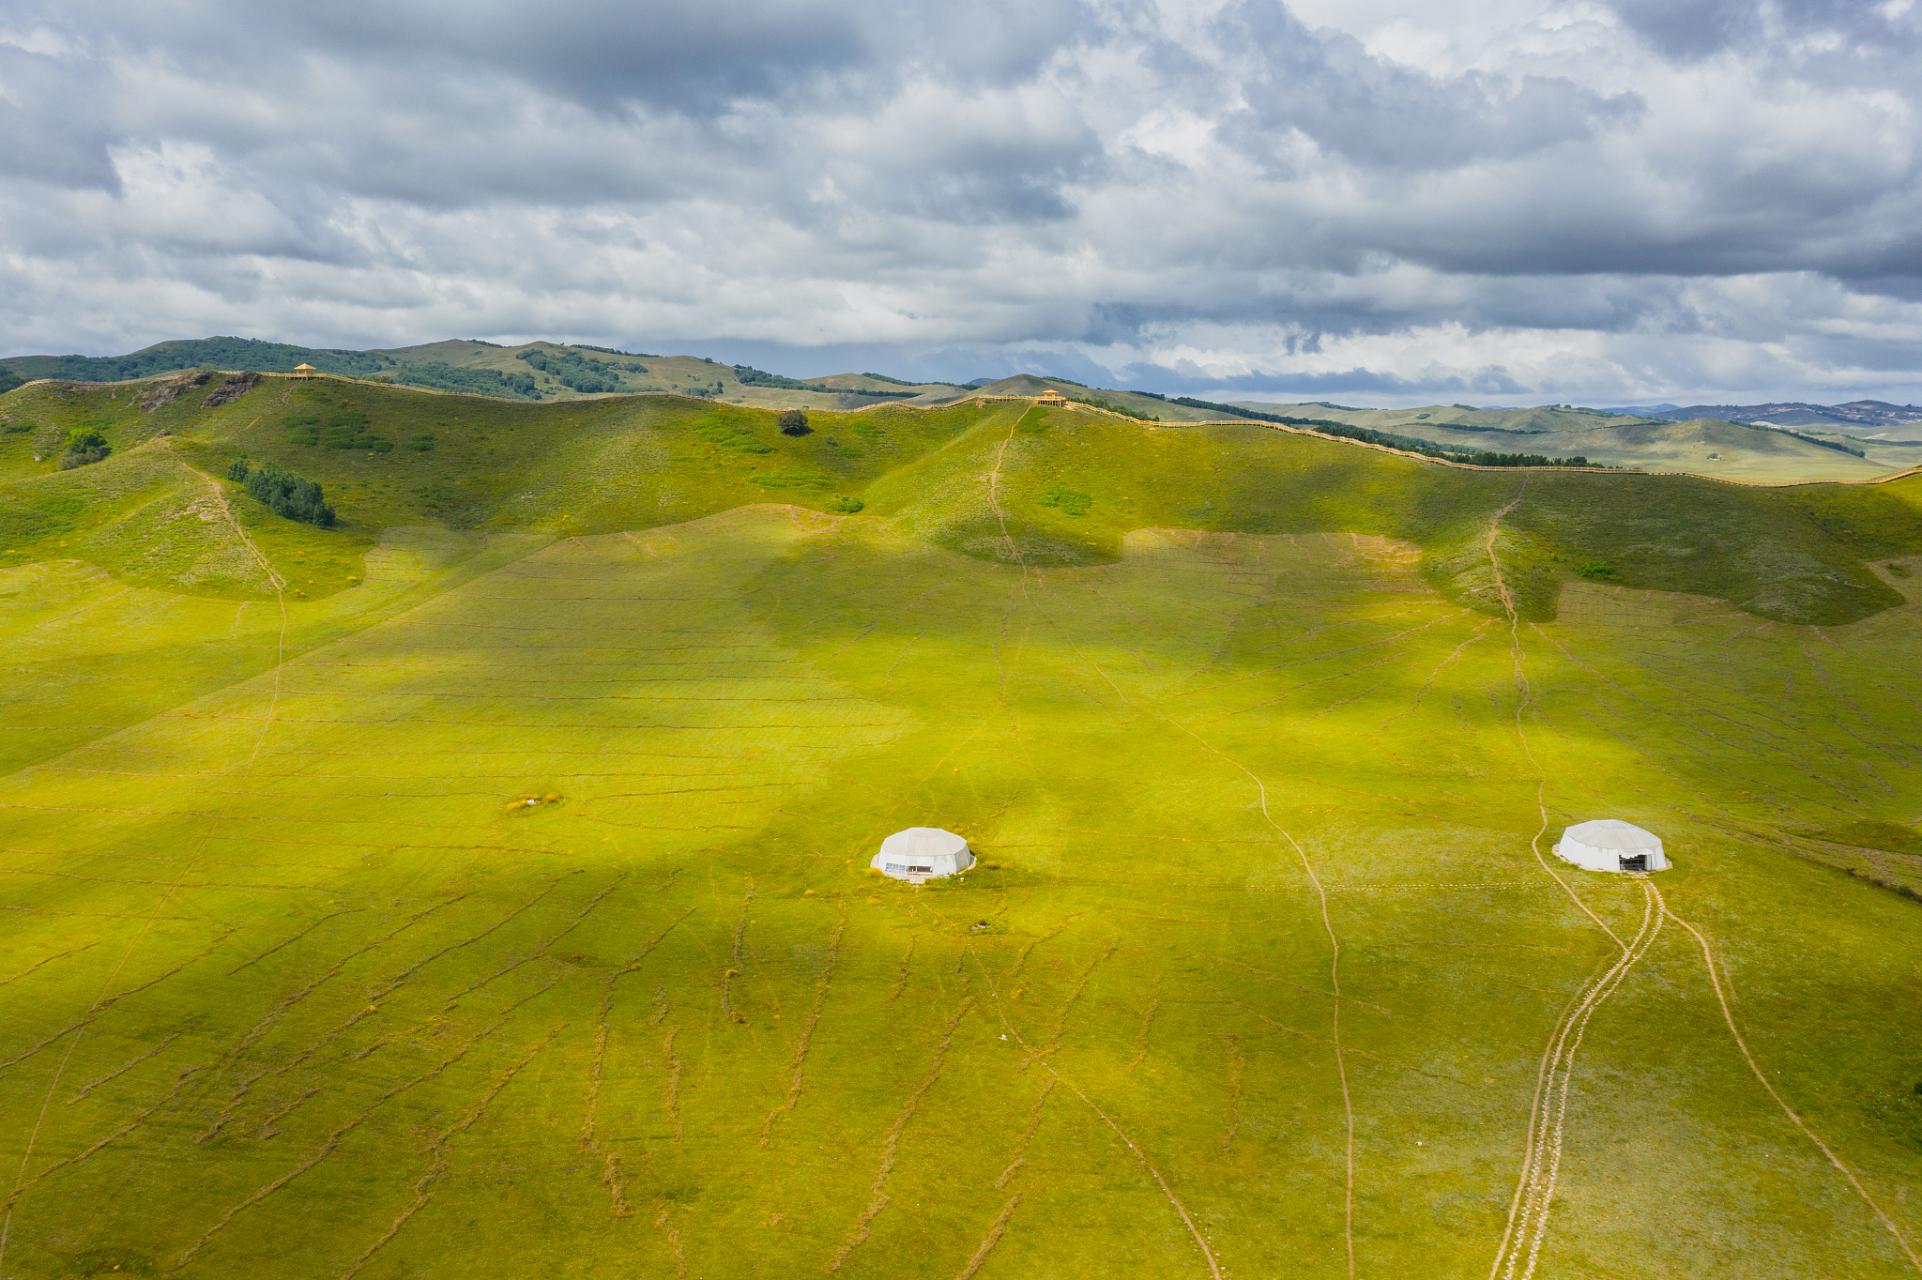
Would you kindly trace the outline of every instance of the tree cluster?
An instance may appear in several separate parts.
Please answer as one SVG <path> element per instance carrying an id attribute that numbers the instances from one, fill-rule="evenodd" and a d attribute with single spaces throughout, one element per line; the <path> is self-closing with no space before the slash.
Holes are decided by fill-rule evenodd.
<path id="1" fill-rule="evenodd" d="M 98 430 L 90 427 L 76 427 L 67 432 L 64 440 L 65 450 L 59 460 L 59 467 L 64 470 L 99 462 L 109 456 L 112 451 L 105 438 Z"/>
<path id="2" fill-rule="evenodd" d="M 548 374 L 563 385 L 583 394 L 617 392 L 623 389 L 619 367 L 611 363 L 565 350 L 546 351 L 533 349 L 517 353 L 517 358 Z M 646 372 L 636 363 L 632 367 L 642 372 Z"/>
<path id="3" fill-rule="evenodd" d="M 791 409 L 782 412 L 777 419 L 777 425 L 784 435 L 798 437 L 810 434 L 812 429 L 809 425 L 806 413 L 797 409 Z"/>
<path id="4" fill-rule="evenodd" d="M 456 366 L 436 361 L 426 361 L 401 366 L 396 374 L 398 381 L 404 384 L 475 395 L 536 400 L 541 398 L 534 376 L 530 373 L 505 374 L 493 369 Z"/>
<path id="5" fill-rule="evenodd" d="M 912 398 L 919 393 L 911 391 L 898 392 L 849 388 L 836 389 L 819 382 L 811 383 L 766 372 L 744 365 L 734 365 L 733 371 L 738 381 L 744 386 L 755 386 L 770 389 L 802 390 L 824 394 L 844 394 L 878 398 Z M 867 374 L 866 376 L 901 385 L 912 385 L 879 375 Z"/>
<path id="6" fill-rule="evenodd" d="M 270 462 L 257 469 L 251 469 L 244 460 L 237 460 L 229 468 L 228 479 L 244 485 L 249 495 L 283 517 L 328 528 L 336 522 L 335 510 L 325 501 L 322 486 L 317 482 L 305 479 Z"/>
<path id="7" fill-rule="evenodd" d="M 64 380 L 102 382 L 131 380 L 178 370 L 207 366 L 218 369 L 288 369 L 305 362 L 324 372 L 360 376 L 378 372 L 394 362 L 372 353 L 333 349 L 311 349 L 288 344 L 229 337 L 216 338 L 167 342 L 123 357 L 92 357 L 73 355 L 61 357 L 49 376 Z"/>

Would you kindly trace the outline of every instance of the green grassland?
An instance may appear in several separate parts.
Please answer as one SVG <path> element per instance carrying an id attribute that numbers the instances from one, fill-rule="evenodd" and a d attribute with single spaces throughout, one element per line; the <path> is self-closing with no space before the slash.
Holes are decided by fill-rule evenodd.
<path id="1" fill-rule="evenodd" d="M 1556 1164 L 1545 1221 L 1525 1207 L 1516 1275 L 1902 1276 L 1922 1220 L 1922 902 L 1922 779 L 1917 750 L 1922 484 L 1753 488 L 1679 476 L 1461 470 L 1263 427 L 1153 425 L 1008 401 L 814 415 L 811 436 L 782 437 L 770 411 L 653 395 L 521 404 L 344 381 L 268 382 L 212 409 L 213 383 L 143 412 L 137 388 L 24 387 L 1 400 L 0 518 L 0 628 L 8 658 L 0 786 L 0 1276 L 553 1276 L 1483 1276 L 1503 1256 L 1546 1053 L 1593 980 L 1633 959 L 1547 1091 Z M 1564 823 L 1609 814 L 1660 832 L 1677 865 L 1649 879 L 1578 872 L 1546 855 Z M 863 873 L 881 836 L 913 823 L 963 831 L 983 863 L 960 880 L 916 889 Z M 237 457 L 321 480 L 342 524 L 322 530 L 275 517 L 223 477 Z M 59 471 L 53 449 L 82 423 L 112 442 L 105 462 Z"/>

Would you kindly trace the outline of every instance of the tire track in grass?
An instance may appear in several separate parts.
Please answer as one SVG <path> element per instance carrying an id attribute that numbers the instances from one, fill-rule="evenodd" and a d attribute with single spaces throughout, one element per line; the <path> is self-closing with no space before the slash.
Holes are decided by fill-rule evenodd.
<path id="1" fill-rule="evenodd" d="M 100 943 L 94 942 L 85 945 L 47 956 L 18 972 L 4 979 L 0 979 L 0 986 L 5 986 L 27 977 L 49 963 L 86 951 Z"/>
<path id="2" fill-rule="evenodd" d="M 267 1113 L 260 1121 L 258 1136 L 263 1142 L 276 1136 L 278 1123 L 321 1092 L 316 1086 L 277 1110 Z M 563 980 L 561 976 L 557 975 L 502 1009 L 496 1021 L 501 1025 L 524 1005 L 546 993 Z M 431 1032 L 439 1023 L 439 1017 L 431 1017 L 408 1030 L 407 1035 L 416 1036 Z M 360 1054 L 350 1058 L 348 1062 L 359 1062 L 392 1040 L 378 1041 Z"/>
<path id="3" fill-rule="evenodd" d="M 871 1189 L 870 1201 L 857 1220 L 850 1236 L 839 1248 L 825 1269 L 829 1275 L 837 1272 L 851 1253 L 869 1238 L 872 1221 L 885 1209 L 890 1199 L 886 1189 L 895 1165 L 900 1138 L 914 1115 L 922 1098 L 939 1079 L 955 1032 L 971 1006 L 971 1001 L 964 999 L 949 1023 L 935 1053 L 928 1075 L 908 1098 L 902 1110 L 884 1137 L 881 1157 Z"/>
<path id="4" fill-rule="evenodd" d="M 121 1000 L 154 986 L 179 973 L 215 952 L 236 929 L 229 929 L 218 936 L 213 945 L 150 980 L 107 997 L 103 986 L 102 994 L 84 1015 L 65 1027 L 43 1038 L 0 1064 L 0 1072 L 25 1061 L 71 1034 L 75 1037 L 55 1074 L 53 1085 L 57 1084 L 80 1039 L 80 1035 L 110 1007 Z M 121 970 L 117 967 L 107 980 L 109 985 Z"/>
<path id="5" fill-rule="evenodd" d="M 748 1020 L 746 1014 L 735 1009 L 732 998 L 732 981 L 742 974 L 744 966 L 744 941 L 749 922 L 748 914 L 755 892 L 753 879 L 749 875 L 731 941 L 729 965 L 722 974 L 720 986 L 720 1006 L 722 1014 L 730 1022 L 743 1025 Z"/>
<path id="6" fill-rule="evenodd" d="M 1130 699 L 1102 666 L 1084 653 L 1070 631 L 1044 609 L 1040 610 L 1044 618 L 1055 627 L 1073 653 L 1105 682 L 1123 704 L 1140 713 L 1152 716 L 1194 740 L 1197 744 L 1249 779 L 1255 785 L 1263 820 L 1294 849 L 1317 896 L 1322 922 L 1331 946 L 1330 974 L 1333 999 L 1331 1040 L 1344 1107 L 1344 1238 L 1348 1276 L 1353 1280 L 1356 1268 L 1353 1227 L 1354 1205 L 1354 1111 L 1340 1036 L 1341 996 L 1339 978 L 1341 946 L 1333 926 L 1326 891 L 1310 859 L 1292 835 L 1273 818 L 1264 781 L 1260 777 L 1188 727 L 1161 712 Z M 1201 1249 L 1215 1280 L 1221 1280 L 1221 1270 L 1213 1253 L 1186 1210 L 1159 1173 L 1120 1128 L 1070 1081 L 1068 1086 L 1107 1123 L 1140 1158 L 1183 1218 Z M 997 993 L 996 1006 L 1006 1023 Z M 1043 1067 L 1053 1073 L 1053 1068 L 1043 1061 Z"/>
<path id="7" fill-rule="evenodd" d="M 227 976 L 231 977 L 300 940 L 330 920 L 359 909 L 350 908 L 324 915 L 288 938 L 247 960 L 228 972 Z"/>
<path id="8" fill-rule="evenodd" d="M 598 1012 L 595 1038 L 591 1061 L 589 1087 L 580 1139 L 581 1148 L 602 1157 L 601 1178 L 609 1193 L 611 1216 L 622 1218 L 631 1216 L 631 1209 L 626 1200 L 620 1153 L 603 1147 L 599 1142 L 596 1124 L 614 987 L 621 977 L 637 968 L 641 960 L 655 949 L 666 936 L 694 911 L 690 908 L 671 922 L 644 948 L 605 980 Z M 657 1023 L 666 1012 L 663 1006 L 651 1021 Z"/>
<path id="9" fill-rule="evenodd" d="M 95 1090 L 162 1052 L 178 1039 L 182 1033 L 177 1032 L 169 1036 L 158 1045 L 105 1075 L 94 1080 L 85 1085 L 67 1100 L 68 1105 L 72 1105 L 82 1100 Z"/>
<path id="10" fill-rule="evenodd" d="M 147 919 L 105 981 L 85 1016 L 70 1029 L 75 1034 L 51 1079 L 24 1148 L 14 1190 L 0 1224 L 0 1274 L 4 1274 L 4 1261 L 11 1230 L 13 1207 L 23 1192 L 22 1184 L 51 1100 L 91 1021 L 118 999 L 149 986 L 151 982 L 108 999 L 106 994 L 150 931 L 157 916 Z M 231 528 L 262 567 L 275 591 L 280 613 L 271 698 L 261 731 L 239 773 L 243 778 L 252 768 L 271 726 L 279 698 L 288 623 L 283 580 L 276 574 L 262 553 L 235 521 L 217 481 L 205 476 Z M 191 875 L 214 832 L 210 829 L 197 843 L 178 876 L 162 896 L 157 910 L 163 910 Z M 179 971 L 183 964 L 162 977 Z"/>
<path id="11" fill-rule="evenodd" d="M 1055 1081 L 1064 1085 L 1073 1093 L 1117 1136 L 1154 1180 L 1188 1229 L 1200 1250 L 1214 1280 L 1225 1280 L 1218 1261 L 1184 1205 L 1146 1154 L 1107 1113 L 1025 1041 L 1009 1019 L 992 977 L 971 945 L 969 953 L 983 977 L 995 1006 L 997 1016 L 1009 1037 Z"/>
<path id="12" fill-rule="evenodd" d="M 394 1098 L 439 1076 L 506 1024 L 509 1019 L 503 1018 L 460 1046 L 430 1070 L 392 1087 L 378 1096 L 358 1114 L 330 1132 L 315 1153 L 292 1169 L 260 1188 L 224 1213 L 191 1245 L 165 1274 L 178 1274 L 198 1252 L 241 1213 L 266 1199 L 324 1161 L 348 1135 L 366 1122 L 376 1110 Z M 536 1052 L 561 1029 L 557 1028 L 536 1044 Z M 517 1071 L 527 1058 L 511 1070 Z"/>
<path id="13" fill-rule="evenodd" d="M 1230 1100 L 1230 1122 L 1223 1140 L 1221 1150 L 1222 1158 L 1227 1161 L 1232 1155 L 1232 1144 L 1242 1121 L 1241 1107 L 1245 1061 L 1237 1038 L 1231 1035 L 1228 1039 L 1230 1053 L 1229 1070 Z"/>
<path id="14" fill-rule="evenodd" d="M 684 1253 L 680 1232 L 670 1222 L 670 1205 L 664 1202 L 660 1206 L 655 1222 L 656 1227 L 661 1230 L 667 1241 L 671 1258 L 674 1264 L 676 1277 L 683 1280 L 687 1273 Z"/>
<path id="15" fill-rule="evenodd" d="M 1026 1163 L 1026 1153 L 1040 1125 L 1044 1108 L 1049 1096 L 1059 1081 L 1052 1074 L 1039 1093 L 1031 1110 L 1028 1125 L 1016 1143 L 1009 1163 L 993 1184 L 996 1190 L 1005 1188 L 1007 1184 Z"/>
<path id="16" fill-rule="evenodd" d="M 29 1178 L 19 1182 L 3 1205 L 9 1213 L 33 1187 L 55 1172 L 81 1163 L 109 1145 L 131 1133 L 152 1115 L 177 1097 L 206 1068 L 197 1066 L 189 1068 L 178 1075 L 172 1088 L 160 1099 L 134 1115 L 126 1124 L 94 1142 L 77 1154 L 52 1163 Z"/>
<path id="17" fill-rule="evenodd" d="M 563 1023 L 547 1033 L 493 1082 L 490 1088 L 475 1101 L 462 1116 L 432 1139 L 427 1148 L 433 1157 L 429 1167 L 415 1185 L 415 1199 L 398 1215 L 385 1232 L 355 1259 L 342 1274 L 341 1280 L 351 1280 L 373 1256 L 394 1239 L 404 1227 L 432 1198 L 434 1189 L 452 1167 L 446 1151 L 447 1144 L 476 1123 L 487 1107 L 507 1086 L 565 1027 Z"/>
<path id="18" fill-rule="evenodd" d="M 1614 992 L 1653 943 L 1660 931 L 1661 919 L 1650 882 L 1643 878 L 1645 908 L 1641 927 L 1607 971 L 1583 991 L 1560 1021 L 1545 1060 L 1546 1072 L 1538 1086 L 1538 1104 L 1531 1107 L 1531 1131 L 1525 1154 L 1524 1172 L 1517 1193 L 1518 1211 L 1512 1203 L 1509 1231 L 1505 1233 L 1495 1265 L 1508 1280 L 1514 1280 L 1519 1265 L 1521 1280 L 1532 1280 L 1546 1236 L 1563 1147 L 1563 1134 L 1576 1055 L 1594 1011 Z"/>
<path id="19" fill-rule="evenodd" d="M 679 1102 L 679 1085 L 683 1062 L 674 1052 L 674 1042 L 680 1029 L 677 1025 L 669 1028 L 663 1040 L 662 1054 L 667 1065 L 667 1073 L 663 1088 L 664 1103 L 670 1123 L 674 1145 L 678 1149 L 684 1146 L 684 1127 Z"/>
<path id="20" fill-rule="evenodd" d="M 1149 1037 L 1154 1019 L 1160 1007 L 1163 974 L 1158 970 L 1149 1002 L 1145 1011 L 1136 1041 L 1134 1054 L 1124 1069 L 1124 1074 L 1131 1074 L 1145 1059 L 1148 1053 Z"/>
<path id="21" fill-rule="evenodd" d="M 773 1128 L 778 1118 L 794 1109 L 802 1093 L 806 1058 L 814 1030 L 823 1013 L 834 971 L 840 956 L 842 938 L 847 920 L 847 902 L 843 897 L 838 918 L 830 938 L 826 970 L 817 982 L 815 996 L 798 1034 L 790 1065 L 791 1077 L 784 1101 L 769 1112 L 759 1133 L 757 1145 L 762 1148 L 769 1147 Z"/>
<path id="22" fill-rule="evenodd" d="M 205 1131 L 196 1138 L 196 1145 L 204 1145 L 219 1135 L 235 1114 L 256 1083 L 272 1074 L 284 1074 L 378 1009 L 376 1001 L 395 990 L 420 969 L 451 952 L 484 939 L 537 904 L 580 870 L 565 873 L 522 904 L 478 933 L 449 944 L 417 960 L 369 993 L 366 1006 L 316 1043 L 295 1056 L 291 1063 L 264 1066 L 243 1080 Z M 227 1061 L 234 1061 L 278 1021 L 279 1017 L 332 977 L 350 961 L 367 953 L 387 939 L 381 938 L 344 957 L 326 972 L 279 1006 L 248 1035 L 227 1054 Z M 400 927 L 402 928 L 438 908 L 430 908 Z M 387 938 L 402 931 L 396 928 Z"/>
<path id="23" fill-rule="evenodd" d="M 1005 1204 L 983 1240 L 958 1274 L 956 1280 L 971 1280 L 986 1261 L 1003 1234 L 1007 1225 L 1025 1192 L 1017 1191 Z"/>
<path id="24" fill-rule="evenodd" d="M 1726 1025 L 1747 1066 L 1765 1091 L 1794 1125 L 1842 1175 L 1880 1223 L 1894 1238 L 1899 1248 L 1918 1273 L 1922 1273 L 1922 1260 L 1901 1229 L 1873 1198 L 1853 1171 L 1807 1124 L 1780 1094 L 1761 1069 L 1749 1049 L 1733 1017 L 1717 962 L 1707 938 L 1700 930 L 1671 911 L 1652 884 L 1650 888 L 1663 914 L 1692 935 L 1698 944 Z"/>
<path id="25" fill-rule="evenodd" d="M 589 1084 L 579 1145 L 581 1149 L 602 1158 L 602 1181 L 609 1191 L 611 1215 L 621 1219 L 631 1215 L 625 1197 L 625 1182 L 621 1175 L 619 1153 L 603 1148 L 598 1140 L 596 1125 L 614 987 L 623 970 L 617 970 L 604 981 L 599 1005 L 590 1065 Z"/>

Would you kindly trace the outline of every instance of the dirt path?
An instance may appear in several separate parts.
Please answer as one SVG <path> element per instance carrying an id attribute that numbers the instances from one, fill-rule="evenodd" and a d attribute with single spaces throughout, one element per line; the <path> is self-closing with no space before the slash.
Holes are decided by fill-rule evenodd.
<path id="1" fill-rule="evenodd" d="M 1008 531 L 1006 514 L 998 501 L 998 481 L 1006 449 L 1011 442 L 1019 420 L 1018 416 L 1010 425 L 1009 432 L 997 448 L 994 465 L 988 476 L 988 503 L 997 518 L 1003 539 L 1007 546 L 1010 558 L 1025 567 L 1025 560 L 1021 557 L 1014 541 Z"/>
<path id="2" fill-rule="evenodd" d="M 1611 994 L 1652 943 L 1661 923 L 1651 885 L 1644 879 L 1644 918 L 1639 932 L 1626 944 L 1546 861 L 1540 845 L 1550 823 L 1545 803 L 1546 774 L 1531 750 L 1523 718 L 1534 701 L 1519 632 L 1519 616 L 1496 550 L 1500 522 L 1524 499 L 1530 478 L 1526 474 L 1514 497 L 1493 515 L 1484 547 L 1509 627 L 1511 660 L 1517 695 L 1514 729 L 1519 745 L 1537 777 L 1537 806 L 1541 822 L 1530 847 L 1541 869 L 1555 881 L 1567 896 L 1621 951 L 1609 968 L 1578 991 L 1554 1026 L 1544 1051 L 1531 1104 L 1522 1166 L 1503 1235 L 1491 1266 L 1490 1280 L 1500 1275 L 1514 1280 L 1520 1266 L 1522 1280 L 1532 1279 L 1546 1235 L 1549 1210 L 1558 1176 L 1564 1124 L 1575 1054 L 1595 1009 Z"/>
<path id="3" fill-rule="evenodd" d="M 1701 931 L 1669 910 L 1658 892 L 1651 883 L 1649 888 L 1662 913 L 1693 936 L 1701 948 L 1703 959 L 1728 1030 L 1747 1065 L 1764 1090 L 1793 1124 L 1843 1176 L 1881 1224 L 1893 1235 L 1900 1249 L 1918 1273 L 1922 1273 L 1922 1260 L 1898 1226 L 1872 1197 L 1856 1175 L 1823 1140 L 1816 1135 L 1780 1094 L 1756 1062 L 1735 1022 L 1710 944 Z"/>
<path id="4" fill-rule="evenodd" d="M 250 770 L 271 726 L 281 691 L 281 679 L 284 666 L 288 616 L 285 595 L 286 582 L 274 569 L 269 561 L 239 524 L 218 482 L 202 473 L 226 522 L 235 536 L 259 565 L 275 593 L 280 615 L 272 689 L 267 714 L 246 763 L 241 770 L 243 776 Z"/>

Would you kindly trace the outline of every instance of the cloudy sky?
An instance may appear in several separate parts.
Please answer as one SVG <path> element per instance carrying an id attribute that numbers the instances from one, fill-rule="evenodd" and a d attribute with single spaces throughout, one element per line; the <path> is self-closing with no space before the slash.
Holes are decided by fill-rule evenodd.
<path id="1" fill-rule="evenodd" d="M 165 338 L 230 334 L 336 346 L 394 346 L 453 336 L 546 337 L 746 361 L 795 375 L 860 369 L 956 379 L 1029 370 L 1170 392 L 1393 404 L 1880 398 L 1922 402 L 1922 2 L 1826 0 L 723 0 L 615 4 L 602 0 L 337 0 L 296 6 L 213 0 L 0 0 L 0 352 L 120 353 Z"/>

